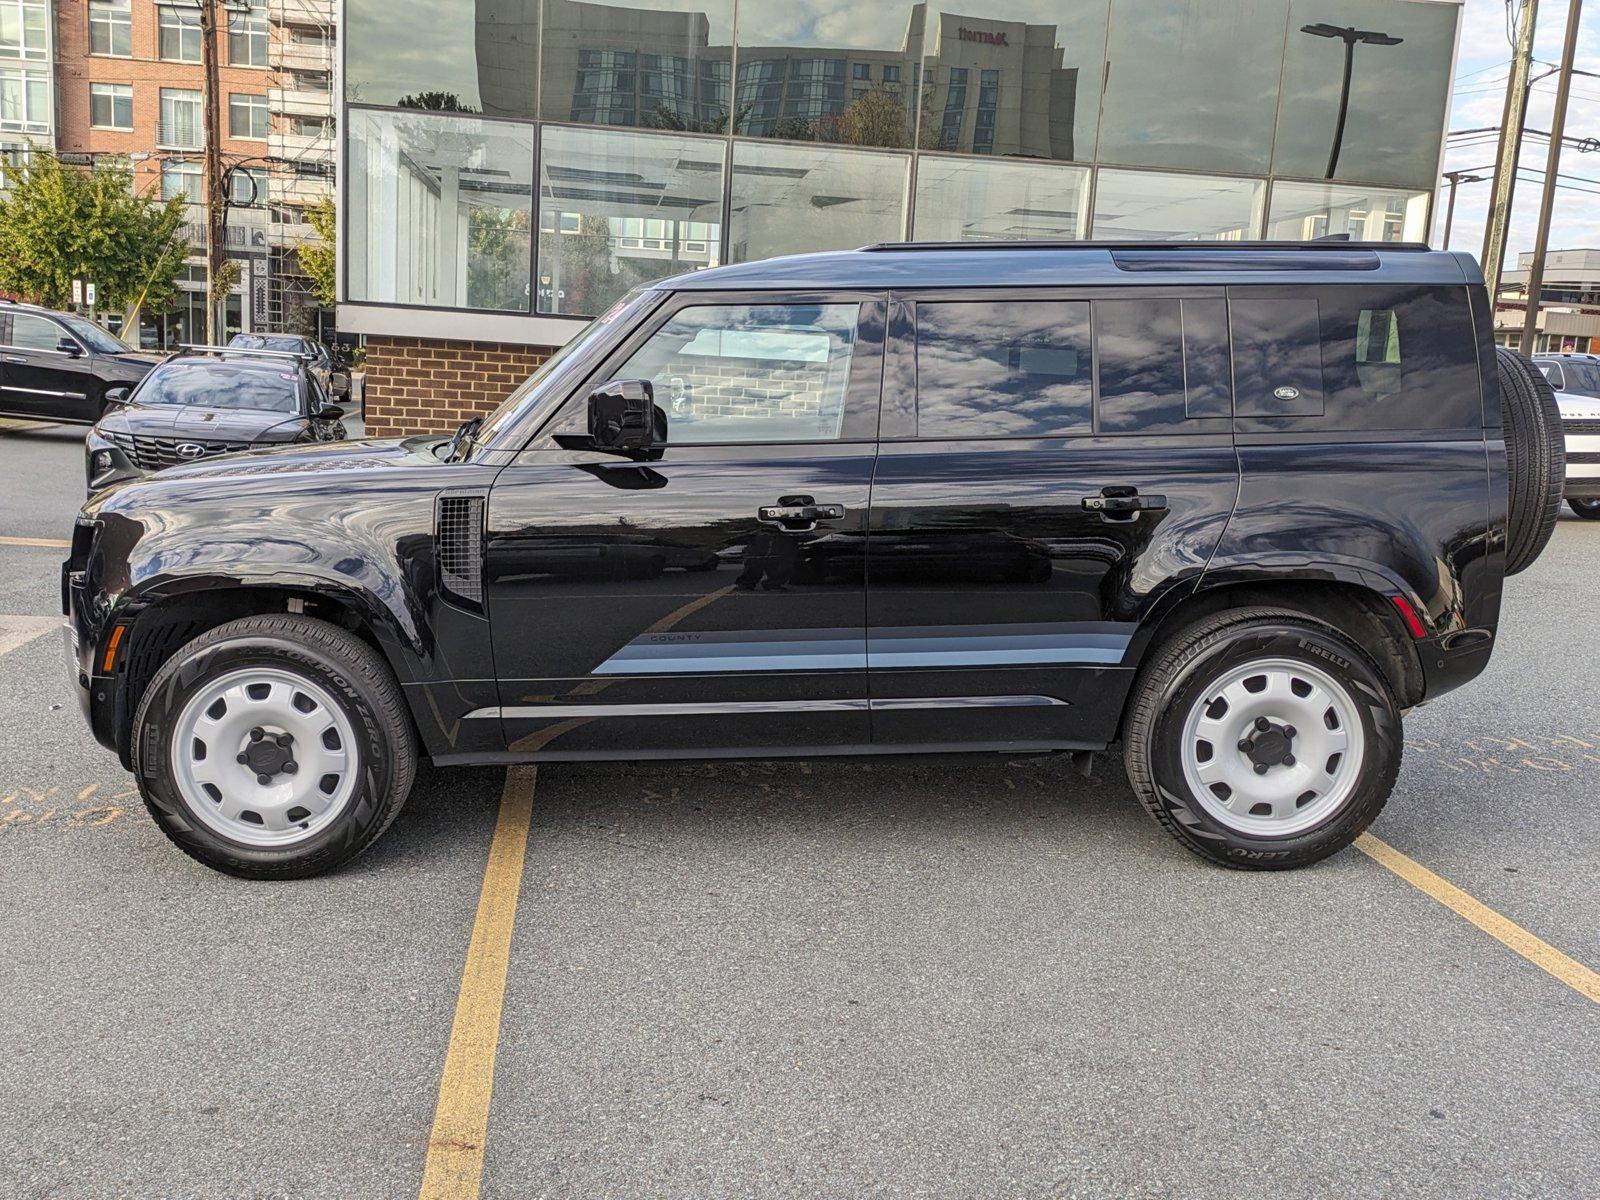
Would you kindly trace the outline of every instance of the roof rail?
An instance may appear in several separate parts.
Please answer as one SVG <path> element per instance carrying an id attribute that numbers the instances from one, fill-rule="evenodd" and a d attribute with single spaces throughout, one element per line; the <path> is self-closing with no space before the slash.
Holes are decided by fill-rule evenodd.
<path id="1" fill-rule="evenodd" d="M 201 356 L 206 355 L 285 359 L 301 362 L 315 361 L 315 355 L 303 352 L 277 351 L 234 346 L 218 346 L 187 344 L 180 344 L 177 351 L 169 357 L 179 357 L 187 355 Z"/>
<path id="2" fill-rule="evenodd" d="M 1232 251 L 1319 252 L 1342 250 L 1362 250 L 1394 252 L 1427 252 L 1431 249 L 1425 243 L 1353 241 L 1342 235 L 1303 241 L 1185 241 L 1000 240 L 883 242 L 860 247 L 863 252 L 881 252 L 1063 250 L 1101 250 L 1221 253 Z"/>

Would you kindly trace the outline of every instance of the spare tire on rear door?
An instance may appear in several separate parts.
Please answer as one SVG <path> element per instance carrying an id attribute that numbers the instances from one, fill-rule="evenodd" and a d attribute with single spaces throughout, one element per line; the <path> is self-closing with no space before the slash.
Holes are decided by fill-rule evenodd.
<path id="1" fill-rule="evenodd" d="M 1505 571 L 1509 576 L 1525 569 L 1540 555 L 1555 528 L 1561 502 L 1565 473 L 1564 439 L 1559 408 L 1547 379 L 1531 361 L 1504 347 L 1497 348 L 1498 374 L 1508 466 L 1509 508 Z"/>

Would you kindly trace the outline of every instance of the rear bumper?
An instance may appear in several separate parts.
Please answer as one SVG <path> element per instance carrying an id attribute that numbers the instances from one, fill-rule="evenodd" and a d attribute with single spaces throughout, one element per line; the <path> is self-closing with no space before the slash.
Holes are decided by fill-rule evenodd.
<path id="1" fill-rule="evenodd" d="M 1431 638 L 1415 643 L 1424 679 L 1424 701 L 1430 701 L 1469 682 L 1481 674 L 1488 665 L 1496 639 L 1493 631 L 1485 629 L 1470 629 L 1441 637 Z"/>

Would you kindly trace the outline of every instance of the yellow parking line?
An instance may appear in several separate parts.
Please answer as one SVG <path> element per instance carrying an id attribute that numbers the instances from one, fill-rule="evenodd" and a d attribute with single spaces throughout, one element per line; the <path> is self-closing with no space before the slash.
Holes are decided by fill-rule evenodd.
<path id="1" fill-rule="evenodd" d="M 1371 834 L 1365 832 L 1355 842 L 1356 847 L 1371 858 L 1560 981 L 1595 1002 L 1600 1003 L 1600 974 L 1578 962 Z"/>
<path id="2" fill-rule="evenodd" d="M 420 1189 L 421 1200 L 474 1200 L 479 1196 L 497 1047 L 512 935 L 531 820 L 536 768 L 519 766 L 508 769 L 461 982 Z"/>
<path id="3" fill-rule="evenodd" d="M 49 539 L 15 536 L 0 536 L 0 545 L 52 548 L 70 548 L 71 542 L 67 540 Z"/>

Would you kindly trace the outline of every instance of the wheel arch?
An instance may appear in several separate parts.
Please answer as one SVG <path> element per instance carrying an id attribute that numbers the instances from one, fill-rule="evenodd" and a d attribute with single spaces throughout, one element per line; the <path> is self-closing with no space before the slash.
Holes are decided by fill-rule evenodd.
<path id="1" fill-rule="evenodd" d="M 1130 662 L 1139 670 L 1161 646 L 1186 628 L 1226 609 L 1268 606 L 1300 613 L 1332 626 L 1359 645 L 1375 660 L 1401 709 L 1413 706 L 1425 696 L 1425 682 L 1417 641 L 1412 638 L 1396 605 L 1396 598 L 1404 598 L 1418 614 L 1425 612 L 1417 599 L 1395 581 L 1355 568 L 1332 567 L 1313 571 L 1289 569 L 1240 578 L 1206 576 L 1194 590 L 1168 594 L 1141 624 L 1130 651 Z M 1116 733 L 1120 737 L 1138 688 L 1129 688 Z"/>
<path id="2" fill-rule="evenodd" d="M 118 681 L 114 719 L 116 750 L 125 767 L 131 763 L 130 741 L 133 716 L 148 685 L 162 665 L 187 643 L 216 627 L 238 618 L 279 613 L 303 613 L 340 627 L 376 650 L 400 683 L 411 677 L 419 649 L 392 612 L 377 598 L 347 587 L 329 587 L 323 581 L 290 580 L 219 587 L 218 581 L 185 580 L 126 597 L 113 621 L 128 627 L 118 659 Z"/>

